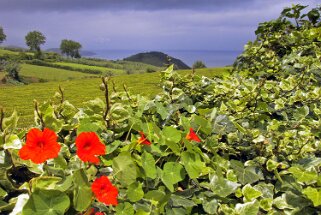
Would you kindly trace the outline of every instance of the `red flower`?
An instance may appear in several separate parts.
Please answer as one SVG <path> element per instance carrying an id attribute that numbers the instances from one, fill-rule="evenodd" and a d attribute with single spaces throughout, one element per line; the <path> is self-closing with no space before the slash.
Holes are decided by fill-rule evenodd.
<path id="1" fill-rule="evenodd" d="M 61 147 L 57 142 L 57 136 L 54 131 L 50 130 L 51 129 L 46 128 L 42 131 L 36 128 L 32 128 L 27 134 L 26 140 L 26 144 L 19 150 L 19 155 L 21 159 L 26 160 L 30 159 L 33 163 L 39 164 L 44 162 L 49 159 L 57 157 Z"/>
<path id="2" fill-rule="evenodd" d="M 107 205 L 118 205 L 117 196 L 118 196 L 118 192 L 117 188 L 113 186 L 107 176 L 101 176 L 101 177 L 96 179 L 92 184 L 91 188 L 97 199 L 99 201 Z"/>
<path id="3" fill-rule="evenodd" d="M 80 159 L 85 162 L 91 162 L 95 164 L 99 164 L 99 159 L 96 157 L 99 155 L 104 155 L 106 150 L 106 148 L 104 144 L 100 142 L 99 138 L 95 132 L 82 132 L 77 136 L 76 140 L 77 154 Z"/>
<path id="4" fill-rule="evenodd" d="M 190 132 L 186 135 L 186 139 L 189 140 L 193 140 L 197 142 L 201 142 L 200 138 L 199 138 L 192 128 L 190 128 Z"/>
<path id="5" fill-rule="evenodd" d="M 96 212 L 95 215 L 104 215 L 104 213 L 100 212 Z"/>
<path id="6" fill-rule="evenodd" d="M 151 142 L 146 138 L 144 133 L 143 132 L 139 132 L 141 136 L 138 140 L 138 143 L 141 144 L 147 145 L 151 145 Z"/>

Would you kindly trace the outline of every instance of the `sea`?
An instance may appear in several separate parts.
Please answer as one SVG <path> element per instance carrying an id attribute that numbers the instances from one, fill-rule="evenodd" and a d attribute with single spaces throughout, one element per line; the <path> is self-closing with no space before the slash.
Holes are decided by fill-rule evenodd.
<path id="1" fill-rule="evenodd" d="M 191 67 L 195 61 L 200 60 L 204 62 L 207 67 L 219 67 L 231 65 L 233 64 L 237 56 L 243 52 L 241 50 L 237 51 L 233 50 L 219 50 L 221 51 L 215 50 L 156 50 L 166 54 L 172 57 L 177 58 L 181 60 L 186 64 Z M 88 56 L 94 58 L 101 58 L 111 60 L 122 60 L 122 59 L 138 53 L 152 51 L 150 50 L 93 50 L 91 51 L 96 54 Z"/>

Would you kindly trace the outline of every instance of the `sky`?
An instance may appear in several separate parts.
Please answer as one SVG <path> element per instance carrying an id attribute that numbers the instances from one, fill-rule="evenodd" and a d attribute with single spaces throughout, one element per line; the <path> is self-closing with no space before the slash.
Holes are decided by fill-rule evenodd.
<path id="1" fill-rule="evenodd" d="M 43 48 L 55 48 L 59 46 L 62 39 L 70 39 L 80 42 L 85 50 L 196 50 L 242 50 L 245 43 L 255 38 L 254 32 L 260 22 L 268 21 L 277 18 L 284 7 L 299 3 L 305 5 L 316 6 L 320 0 L 187 0 L 0 0 L 0 25 L 4 29 L 7 39 L 3 44 L 25 47 L 24 37 L 30 31 L 36 30 L 42 32 L 46 37 L 46 43 Z"/>

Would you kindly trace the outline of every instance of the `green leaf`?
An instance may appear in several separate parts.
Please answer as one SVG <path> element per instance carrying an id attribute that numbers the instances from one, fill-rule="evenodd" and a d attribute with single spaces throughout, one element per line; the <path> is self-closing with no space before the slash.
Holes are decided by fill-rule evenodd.
<path id="1" fill-rule="evenodd" d="M 309 113 L 309 108 L 308 106 L 304 106 L 299 108 L 298 108 L 294 110 L 293 117 L 296 119 L 294 120 L 301 121 L 299 120 L 305 119 L 305 118 Z"/>
<path id="2" fill-rule="evenodd" d="M 129 185 L 127 192 L 126 191 L 128 199 L 132 202 L 136 202 L 143 198 L 144 194 L 142 187 L 142 184 L 138 182 L 134 182 L 133 184 Z"/>
<path id="3" fill-rule="evenodd" d="M 116 208 L 115 207 L 116 211 L 116 215 L 134 215 L 135 212 L 133 207 L 130 203 L 126 202 L 118 204 Z"/>
<path id="4" fill-rule="evenodd" d="M 202 205 L 205 212 L 209 214 L 217 214 L 218 202 L 218 200 L 217 199 L 213 199 L 209 201 L 206 201 L 206 200 L 202 202 Z"/>
<path id="5" fill-rule="evenodd" d="M 178 163 L 172 162 L 169 162 L 165 163 L 161 176 L 161 179 L 168 189 L 172 192 L 174 192 L 174 187 L 172 186 L 181 181 L 185 178 L 185 174 L 186 174 L 182 165 Z"/>
<path id="6" fill-rule="evenodd" d="M 23 146 L 22 145 L 21 141 L 17 135 L 8 135 L 10 136 L 6 136 L 5 144 L 3 146 L 4 149 L 19 149 Z"/>
<path id="7" fill-rule="evenodd" d="M 274 192 L 274 186 L 272 184 L 268 184 L 261 182 L 263 183 L 260 183 L 254 186 L 255 189 L 260 191 L 262 193 L 262 197 L 267 198 L 272 198 L 273 200 Z"/>
<path id="8" fill-rule="evenodd" d="M 181 132 L 175 128 L 173 127 L 165 127 L 162 132 L 163 135 L 166 141 L 177 143 L 181 140 Z"/>
<path id="9" fill-rule="evenodd" d="M 217 195 L 221 197 L 226 197 L 231 194 L 235 192 L 240 185 L 240 184 L 230 181 L 226 179 L 221 176 L 214 174 L 213 174 L 209 176 L 210 183 L 209 184 L 209 188 Z"/>
<path id="10" fill-rule="evenodd" d="M 200 155 L 190 151 L 181 153 L 181 160 L 190 178 L 193 179 L 198 178 L 201 174 L 203 170 L 206 166 L 204 162 L 201 161 L 201 159 Z"/>
<path id="11" fill-rule="evenodd" d="M 123 152 L 113 159 L 112 167 L 114 172 L 114 176 L 117 178 L 120 183 L 127 186 L 135 182 L 137 177 L 137 175 L 136 166 L 131 157 L 131 154 L 128 152 Z"/>
<path id="12" fill-rule="evenodd" d="M 90 119 L 86 118 L 81 120 L 80 120 L 78 129 L 77 130 L 77 134 L 80 134 L 82 132 L 97 132 L 100 128 L 97 124 L 90 121 Z"/>
<path id="13" fill-rule="evenodd" d="M 153 190 L 148 192 L 147 192 L 144 197 L 147 199 L 151 200 L 152 201 L 160 202 L 161 201 L 166 197 L 165 192 L 158 190 Z"/>
<path id="14" fill-rule="evenodd" d="M 268 172 L 269 171 L 273 171 L 278 168 L 279 164 L 279 163 L 273 160 L 269 159 L 266 164 Z"/>
<path id="15" fill-rule="evenodd" d="M 206 134 L 208 135 L 212 132 L 212 128 L 210 122 L 204 118 L 200 116 L 196 115 L 193 115 L 192 119 L 192 123 L 198 125 L 195 127 L 200 127 L 200 131 L 201 131 Z"/>
<path id="16" fill-rule="evenodd" d="M 180 148 L 178 144 L 181 139 L 181 132 L 176 129 L 172 127 L 165 127 L 162 132 L 162 135 L 164 143 L 176 154 L 179 155 L 180 151 Z"/>
<path id="17" fill-rule="evenodd" d="M 173 208 L 167 207 L 166 210 L 166 215 L 184 215 L 188 214 L 186 210 L 187 209 L 181 208 Z"/>
<path id="18" fill-rule="evenodd" d="M 141 157 L 142 159 L 142 166 L 147 177 L 152 178 L 150 179 L 155 179 L 157 176 L 157 171 L 155 165 L 155 160 L 153 156 L 149 153 L 145 151 L 144 152 Z"/>
<path id="19" fill-rule="evenodd" d="M 188 208 L 196 206 L 196 204 L 192 201 L 188 199 L 185 197 L 180 196 L 176 195 L 171 195 L 171 197 L 172 203 L 174 207 L 181 207 Z"/>
<path id="20" fill-rule="evenodd" d="M 59 183 L 62 179 L 63 178 L 52 176 L 42 176 L 40 177 L 34 178 L 30 180 L 32 190 L 30 191 L 34 192 L 37 189 L 42 189 L 51 190 L 56 188 L 57 183 Z"/>
<path id="21" fill-rule="evenodd" d="M 249 184 L 245 185 L 242 189 L 242 193 L 246 200 L 247 201 L 252 201 L 257 198 L 263 195 L 262 194 L 259 190 L 258 190 L 254 188 Z"/>
<path id="22" fill-rule="evenodd" d="M 22 209 L 22 215 L 44 215 L 42 214 L 51 215 L 63 214 L 66 212 L 70 205 L 70 201 L 67 195 L 64 193 L 60 191 L 54 190 L 36 190 L 36 191 L 32 193 L 29 199 Z"/>
<path id="23" fill-rule="evenodd" d="M 298 180 L 296 181 L 309 184 L 316 182 L 318 178 L 318 174 L 316 172 L 310 171 L 305 171 L 305 170 L 298 167 L 291 167 L 287 170 Z"/>
<path id="24" fill-rule="evenodd" d="M 237 174 L 238 179 L 243 185 L 247 184 L 251 184 L 261 179 L 262 178 L 262 174 L 257 167 L 248 167 L 244 168 L 243 164 L 239 161 L 233 160 L 230 161 L 231 165 L 231 166 L 235 172 L 236 176 Z"/>
<path id="25" fill-rule="evenodd" d="M 166 79 L 164 80 L 171 78 L 173 73 L 174 65 L 175 64 L 173 64 L 169 66 L 166 70 L 161 72 L 161 75 L 162 79 Z"/>
<path id="26" fill-rule="evenodd" d="M 79 110 L 68 101 L 64 101 L 62 107 L 62 111 L 61 113 L 63 117 L 64 115 L 64 118 L 71 119 L 78 111 Z"/>
<path id="27" fill-rule="evenodd" d="M 260 202 L 260 207 L 264 210 L 268 212 L 268 211 L 272 210 L 273 200 L 272 198 L 265 198 L 264 200 L 263 198 Z"/>
<path id="28" fill-rule="evenodd" d="M 82 168 L 81 170 L 74 171 L 73 177 L 74 187 L 73 195 L 74 193 L 73 202 L 74 208 L 78 211 L 83 211 L 89 207 L 91 203 L 92 197 L 92 193 L 91 188 L 86 175 Z"/>
<path id="29" fill-rule="evenodd" d="M 168 117 L 169 113 L 169 111 L 161 104 L 163 103 L 156 102 L 155 104 L 157 109 L 157 113 L 160 114 L 160 115 L 162 119 L 163 120 L 164 120 Z"/>
<path id="30" fill-rule="evenodd" d="M 308 187 L 303 190 L 303 194 L 305 194 L 308 198 L 309 199 L 312 201 L 314 206 L 316 207 L 320 205 L 321 205 L 321 192 L 320 188 L 319 190 L 315 188 L 308 186 L 310 187 Z"/>
<path id="31" fill-rule="evenodd" d="M 43 120 L 47 128 L 48 128 L 58 133 L 62 129 L 63 123 L 63 121 L 59 119 L 56 118 L 54 108 L 50 105 L 48 105 L 46 109 L 43 113 Z"/>
<path id="32" fill-rule="evenodd" d="M 259 211 L 259 202 L 256 200 L 254 200 L 254 201 L 242 204 L 236 204 L 235 209 L 236 212 L 241 215 L 257 215 Z"/>
<path id="33" fill-rule="evenodd" d="M 111 143 L 108 143 L 106 146 L 106 153 L 109 154 L 110 154 L 116 150 L 122 143 L 122 141 L 116 140 Z"/>
<path id="34" fill-rule="evenodd" d="M 0 187 L 0 199 L 1 199 L 7 195 L 7 192 L 3 189 Z"/>
<path id="35" fill-rule="evenodd" d="M 17 126 L 18 120 L 18 115 L 16 111 L 14 110 L 11 116 L 10 117 L 4 118 L 2 124 L 4 132 L 5 131 L 9 131 L 9 132 L 14 130 Z"/>
<path id="36" fill-rule="evenodd" d="M 123 104 L 120 103 L 116 103 L 111 106 L 108 114 L 109 116 L 113 121 L 122 122 L 128 119 L 129 115 L 129 113 L 127 109 L 125 108 Z"/>

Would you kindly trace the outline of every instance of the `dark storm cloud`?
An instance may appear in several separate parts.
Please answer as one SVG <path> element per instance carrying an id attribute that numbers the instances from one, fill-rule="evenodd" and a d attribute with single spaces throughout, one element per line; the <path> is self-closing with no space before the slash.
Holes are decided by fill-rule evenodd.
<path id="1" fill-rule="evenodd" d="M 87 10 L 173 10 L 177 9 L 198 10 L 218 10 L 239 7 L 247 7 L 253 5 L 255 2 L 255 0 L 1 0 L 0 7 L 1 11 L 15 10 L 26 11 L 64 11 Z"/>
<path id="2" fill-rule="evenodd" d="M 72 39 L 80 42 L 85 49 L 119 49 L 152 50 L 166 49 L 223 50 L 241 50 L 246 42 L 255 38 L 254 32 L 258 23 L 277 18 L 284 7 L 299 3 L 312 6 L 318 5 L 321 0 L 199 0 L 68 0 L 0 0 L 0 24 L 4 29 L 8 39 L 1 45 L 12 45 L 25 46 L 24 36 L 31 30 L 38 30 L 44 33 L 48 39 L 44 47 L 59 47 L 61 39 Z"/>

